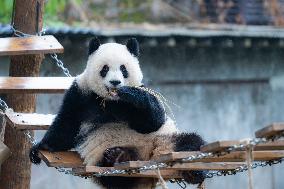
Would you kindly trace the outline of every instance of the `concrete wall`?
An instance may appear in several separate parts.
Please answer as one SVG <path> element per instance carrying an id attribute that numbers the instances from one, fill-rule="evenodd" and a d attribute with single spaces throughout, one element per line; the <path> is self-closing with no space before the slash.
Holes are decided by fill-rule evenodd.
<path id="1" fill-rule="evenodd" d="M 240 48 L 236 47 L 228 48 L 216 47 L 194 48 L 178 44 L 174 47 L 164 46 L 151 47 L 146 45 L 142 46 L 140 62 L 145 78 L 145 83 L 150 83 L 150 87 L 160 92 L 169 100 L 180 106 L 180 108 L 172 106 L 178 126 L 183 130 L 199 132 L 208 142 L 223 139 L 237 139 L 249 137 L 253 137 L 254 131 L 272 122 L 284 121 L 283 111 L 284 103 L 284 90 L 270 88 L 269 79 L 284 73 L 284 48 Z M 91 184 L 86 180 L 64 175 L 56 172 L 53 168 L 48 168 L 44 165 L 33 167 L 32 188 L 91 188 Z M 86 40 L 63 40 L 62 42 L 65 47 L 64 60 L 66 67 L 70 68 L 72 76 L 81 73 L 86 63 Z M 284 182 L 283 178 L 283 164 L 272 167 L 260 168 L 253 170 L 254 189 L 278 189 L 283 188 Z M 223 188 L 232 189 L 247 187 L 248 179 L 247 173 L 241 173 L 235 176 L 217 177 L 206 181 L 207 187 L 211 189 Z M 39 95 L 37 111 L 41 113 L 56 113 L 62 99 L 62 95 Z M 58 76 L 63 74 L 49 58 L 42 66 L 41 76 Z M 1 59 L 0 75 L 7 75 L 8 59 Z M 38 131 L 37 137 L 39 140 L 43 133 Z M 180 188 L 176 185 L 170 184 L 170 188 Z"/>

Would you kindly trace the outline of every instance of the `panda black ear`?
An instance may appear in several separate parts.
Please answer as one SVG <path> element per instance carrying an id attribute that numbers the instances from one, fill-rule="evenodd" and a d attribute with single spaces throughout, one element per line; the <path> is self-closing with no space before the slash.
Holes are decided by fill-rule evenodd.
<path id="1" fill-rule="evenodd" d="M 135 39 L 137 38 L 130 38 L 127 42 L 126 46 L 129 52 L 135 56 L 136 57 L 140 56 L 139 55 L 139 44 L 137 40 Z"/>
<path id="2" fill-rule="evenodd" d="M 94 52 L 99 48 L 100 44 L 100 42 L 98 38 L 96 37 L 92 39 L 91 40 L 89 43 L 89 48 L 88 55 L 92 54 Z"/>

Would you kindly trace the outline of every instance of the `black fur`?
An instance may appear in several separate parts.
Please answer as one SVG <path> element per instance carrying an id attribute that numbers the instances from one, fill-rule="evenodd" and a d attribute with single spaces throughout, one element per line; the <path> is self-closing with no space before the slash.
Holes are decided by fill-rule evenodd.
<path id="1" fill-rule="evenodd" d="M 139 47 L 139 43 L 138 42 L 135 38 L 132 38 L 128 40 L 126 45 L 129 52 L 136 57 L 138 57 L 140 53 Z"/>
<path id="2" fill-rule="evenodd" d="M 100 42 L 98 38 L 96 37 L 92 39 L 91 39 L 89 43 L 89 48 L 88 55 L 92 54 L 94 52 L 99 48 L 100 44 Z"/>
<path id="3" fill-rule="evenodd" d="M 121 64 L 120 69 L 122 73 L 124 78 L 128 78 L 129 75 L 127 70 L 125 66 L 126 65 L 122 65 Z"/>
<path id="4" fill-rule="evenodd" d="M 178 134 L 173 137 L 175 145 L 175 149 L 174 150 L 178 152 L 179 151 L 199 151 L 201 146 L 205 144 L 205 142 L 198 134 L 194 133 L 180 133 L 182 134 Z"/>
<path id="5" fill-rule="evenodd" d="M 195 133 L 183 133 L 173 136 L 173 141 L 175 145 L 175 149 L 174 150 L 178 152 L 179 151 L 199 151 L 201 146 L 205 144 L 205 142 L 200 136 Z M 198 184 L 203 182 L 205 178 L 205 173 L 206 175 L 207 171 L 182 171 L 182 175 L 186 182 L 187 182 L 190 184 Z"/>
<path id="6" fill-rule="evenodd" d="M 109 70 L 109 67 L 106 65 L 105 64 L 100 72 L 100 76 L 104 78 L 104 76 L 105 78 Z"/>
<path id="7" fill-rule="evenodd" d="M 84 138 L 84 136 L 77 136 L 82 122 L 91 122 L 97 125 L 113 122 L 127 122 L 130 128 L 135 130 L 140 133 L 150 133 L 158 130 L 165 121 L 165 112 L 156 98 L 148 93 L 147 92 L 130 87 L 122 87 L 118 90 L 118 94 L 121 100 L 113 101 L 109 100 L 105 102 L 105 106 L 101 105 L 103 99 L 94 93 L 84 94 L 78 86 L 76 82 L 74 82 L 70 89 L 66 93 L 60 110 L 51 126 L 41 141 L 30 150 L 30 158 L 33 163 L 40 163 L 37 154 L 38 154 L 38 150 L 43 149 L 50 151 L 64 151 L 73 148 L 81 142 Z"/>
<path id="8" fill-rule="evenodd" d="M 115 147 L 114 148 L 106 149 L 103 155 L 103 159 L 101 161 L 99 165 L 103 167 L 112 167 L 116 163 L 124 162 L 129 161 L 137 161 L 139 156 L 136 149 L 135 148 Z M 120 189 L 128 188 L 126 189 L 134 188 L 137 183 L 138 180 L 134 178 L 124 177 L 115 177 L 105 176 L 107 177 L 94 178 L 95 182 L 109 189 Z"/>

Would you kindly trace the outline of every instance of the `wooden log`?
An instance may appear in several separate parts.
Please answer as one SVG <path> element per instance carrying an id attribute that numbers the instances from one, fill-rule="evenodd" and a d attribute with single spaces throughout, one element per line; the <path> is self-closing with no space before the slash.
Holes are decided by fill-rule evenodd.
<path id="1" fill-rule="evenodd" d="M 9 149 L 4 143 L 0 141 L 0 166 L 11 154 L 11 153 Z"/>
<path id="2" fill-rule="evenodd" d="M 47 114 L 26 113 L 25 113 L 7 112 L 6 115 L 6 119 L 9 125 L 19 130 L 47 130 L 53 121 L 55 117 L 55 115 Z"/>
<path id="3" fill-rule="evenodd" d="M 34 36 L 21 38 L 17 37 L 0 38 L 0 56 L 8 56 L 19 55 L 38 54 L 59 53 L 63 53 L 64 50 L 63 47 L 57 40 L 54 36 L 48 35 L 44 35 L 46 36 Z"/>
<path id="4" fill-rule="evenodd" d="M 246 161 L 246 152 L 244 151 L 236 151 L 226 155 L 218 157 L 210 157 L 193 161 L 194 162 L 241 162 Z M 284 157 L 284 151 L 280 150 L 276 150 L 278 151 L 253 151 L 253 156 L 255 161 L 263 161 L 279 159 Z M 178 161 L 184 158 L 186 158 L 192 155 L 195 155 L 201 152 L 172 152 L 172 153 L 161 155 L 157 162 L 165 162 Z"/>
<path id="5" fill-rule="evenodd" d="M 235 145 L 246 144 L 246 141 L 242 140 L 232 140 L 228 141 L 218 141 L 201 146 L 201 149 L 199 149 L 203 152 L 220 152 L 225 150 Z M 257 144 L 254 148 L 255 151 L 272 150 L 284 150 L 284 140 L 279 140 L 271 142 Z"/>
<path id="6" fill-rule="evenodd" d="M 255 136 L 258 138 L 271 138 L 276 135 L 282 133 L 283 136 L 284 134 L 284 123 L 274 123 L 270 125 L 259 130 L 255 132 Z"/>
<path id="7" fill-rule="evenodd" d="M 65 77 L 0 77 L 0 93 L 6 94 L 9 93 L 20 94 L 41 93 L 64 93 L 71 85 L 74 79 L 75 78 Z"/>
<path id="8" fill-rule="evenodd" d="M 29 151 L 31 147 L 31 144 L 26 136 L 20 131 L 16 130 L 8 125 L 6 126 L 4 143 L 8 146 L 12 153 L 11 157 L 6 160 L 1 169 L 0 184 L 1 188 L 10 189 L 30 189 L 30 183 L 31 163 L 29 159 Z M 19 30 L 25 33 L 31 34 L 35 34 L 42 29 L 42 16 L 44 4 L 44 0 L 15 0 L 14 16 L 13 21 L 15 29 Z M 39 76 L 40 65 L 44 56 L 41 54 L 39 55 L 34 55 L 12 56 L 9 71 L 9 76 L 20 77 L 34 76 L 32 77 Z M 12 94 L 7 96 L 7 104 L 17 112 L 35 112 L 36 96 L 28 94 Z"/>

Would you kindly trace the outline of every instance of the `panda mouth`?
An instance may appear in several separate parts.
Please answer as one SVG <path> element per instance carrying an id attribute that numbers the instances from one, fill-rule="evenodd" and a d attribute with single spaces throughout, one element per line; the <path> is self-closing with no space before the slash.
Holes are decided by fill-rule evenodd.
<path id="1" fill-rule="evenodd" d="M 117 92 L 117 88 L 110 88 L 106 86 L 105 86 L 109 96 L 113 97 L 117 97 L 118 96 Z"/>

